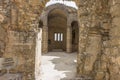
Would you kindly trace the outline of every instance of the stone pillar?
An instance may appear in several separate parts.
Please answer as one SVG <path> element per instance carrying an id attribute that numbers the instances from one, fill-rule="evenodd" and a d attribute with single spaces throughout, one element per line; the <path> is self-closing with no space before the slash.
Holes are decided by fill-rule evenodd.
<path id="1" fill-rule="evenodd" d="M 48 51 L 48 27 L 47 26 L 43 26 L 43 29 L 42 33 L 43 31 L 42 36 L 43 39 L 42 40 L 42 53 L 47 53 Z"/>
<path id="2" fill-rule="evenodd" d="M 67 28 L 67 32 L 66 45 L 66 51 L 67 53 L 71 53 L 72 51 L 72 28 L 73 27 L 69 26 Z"/>
<path id="3" fill-rule="evenodd" d="M 35 62 L 35 80 L 40 80 L 41 79 L 40 75 L 41 77 L 41 47 L 42 33 L 42 28 L 40 28 L 37 34 L 36 43 L 36 49 Z"/>

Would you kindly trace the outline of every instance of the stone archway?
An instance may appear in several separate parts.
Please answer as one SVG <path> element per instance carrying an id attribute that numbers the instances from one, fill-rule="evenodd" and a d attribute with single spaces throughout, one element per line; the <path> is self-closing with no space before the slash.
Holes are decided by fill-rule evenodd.
<path id="1" fill-rule="evenodd" d="M 49 39 L 48 35 L 49 29 L 52 29 L 50 28 L 49 28 L 49 24 L 55 24 L 54 22 L 50 23 L 49 23 L 51 18 L 53 17 L 55 18 L 55 14 L 58 19 L 58 17 L 61 18 L 63 17 L 64 21 L 63 24 L 64 22 L 64 27 L 61 26 L 61 28 L 65 28 L 66 26 L 66 29 L 64 29 L 64 33 L 65 33 L 64 37 L 64 41 L 62 42 L 66 45 L 63 45 L 63 50 L 67 51 L 68 53 L 71 52 L 72 52 L 72 44 L 71 40 L 72 38 L 72 34 L 71 30 L 72 30 L 71 26 L 71 22 L 74 20 L 77 20 L 77 10 L 74 8 L 63 5 L 65 4 L 61 4 L 57 3 L 59 4 L 55 4 L 45 8 L 41 16 L 42 21 L 44 21 L 44 23 L 42 23 L 46 26 L 43 27 L 43 36 L 42 47 L 42 51 L 43 53 L 47 53 L 50 48 L 47 47 L 49 47 L 48 45 L 49 41 L 48 43 L 49 40 L 48 37 Z M 63 23 L 61 23 L 60 25 L 58 22 L 59 26 Z M 55 25 L 51 25 L 54 26 L 55 28 Z M 51 47 L 52 49 L 53 44 Z M 53 40 L 53 35 L 52 38 Z M 53 13 L 54 15 L 52 15 Z M 58 47 L 60 47 L 59 45 Z"/>
<path id="2" fill-rule="evenodd" d="M 79 28 L 78 21 L 74 21 L 71 23 L 72 31 L 72 52 L 78 52 L 78 48 L 79 38 Z"/>
<path id="3" fill-rule="evenodd" d="M 60 9 L 58 8 L 59 9 L 55 9 L 50 12 L 48 16 L 48 51 L 66 51 L 66 35 L 67 21 L 67 17 L 65 13 Z"/>

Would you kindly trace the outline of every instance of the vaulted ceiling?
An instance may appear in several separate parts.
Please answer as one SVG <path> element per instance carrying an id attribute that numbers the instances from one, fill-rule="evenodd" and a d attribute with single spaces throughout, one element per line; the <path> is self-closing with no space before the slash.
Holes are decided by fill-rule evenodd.
<path id="1" fill-rule="evenodd" d="M 48 23 L 49 27 L 54 27 L 65 28 L 67 25 L 67 16 L 65 12 L 60 9 L 56 9 L 52 10 L 49 14 L 48 19 Z"/>

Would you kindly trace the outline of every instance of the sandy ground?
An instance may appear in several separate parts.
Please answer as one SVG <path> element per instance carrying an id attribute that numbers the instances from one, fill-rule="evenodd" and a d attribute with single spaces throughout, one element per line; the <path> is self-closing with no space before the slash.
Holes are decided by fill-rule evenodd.
<path id="1" fill-rule="evenodd" d="M 49 52 L 49 53 L 42 55 L 42 61 L 41 65 L 42 63 L 41 70 L 41 76 L 42 74 L 41 80 L 65 80 L 74 79 L 76 75 L 76 58 L 77 60 L 76 55 L 76 53 L 72 53 L 58 52 Z"/>

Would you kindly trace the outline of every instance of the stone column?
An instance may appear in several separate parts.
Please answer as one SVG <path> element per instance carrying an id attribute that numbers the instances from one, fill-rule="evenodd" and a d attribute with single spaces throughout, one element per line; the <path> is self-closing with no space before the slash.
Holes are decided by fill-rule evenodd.
<path id="1" fill-rule="evenodd" d="M 41 79 L 40 75 L 41 77 L 41 47 L 42 33 L 42 28 L 40 28 L 37 34 L 36 43 L 36 49 L 35 62 L 35 80 L 40 80 Z"/>
<path id="2" fill-rule="evenodd" d="M 42 33 L 43 31 L 42 36 L 42 53 L 47 53 L 48 51 L 48 27 L 47 26 L 43 26 L 43 30 Z"/>
<path id="3" fill-rule="evenodd" d="M 67 53 L 71 53 L 72 51 L 72 28 L 73 27 L 69 26 L 67 28 L 67 32 L 66 45 L 66 51 Z"/>

